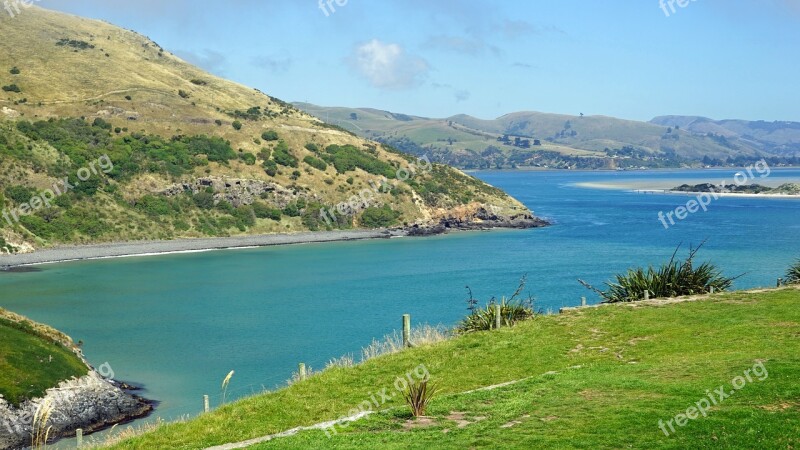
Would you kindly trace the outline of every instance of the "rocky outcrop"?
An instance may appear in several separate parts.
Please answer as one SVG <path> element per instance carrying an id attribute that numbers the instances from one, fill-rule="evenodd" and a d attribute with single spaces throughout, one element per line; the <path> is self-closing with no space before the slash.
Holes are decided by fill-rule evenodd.
<path id="1" fill-rule="evenodd" d="M 481 205 L 474 205 L 468 209 L 455 209 L 448 213 L 438 215 L 436 220 L 426 224 L 415 224 L 405 228 L 406 234 L 410 236 L 418 237 L 442 234 L 452 230 L 486 230 L 498 228 L 523 229 L 542 227 L 551 225 L 548 221 L 534 216 L 531 212 L 524 210 L 509 213 L 496 211 L 492 208 Z"/>
<path id="2" fill-rule="evenodd" d="M 227 179 L 208 177 L 197 179 L 190 183 L 183 183 L 174 185 L 162 191 L 161 194 L 167 196 L 174 196 L 184 193 L 196 194 L 208 190 L 213 192 L 215 203 L 226 201 L 235 207 L 252 204 L 260 198 L 266 198 L 270 203 L 282 208 L 299 198 L 309 198 L 309 196 L 286 188 L 278 184 L 264 181 L 244 179 Z"/>
<path id="3" fill-rule="evenodd" d="M 0 397 L 0 449 L 21 449 L 30 444 L 34 416 L 40 405 L 46 404 L 53 408 L 45 427 L 53 427 L 50 432 L 51 440 L 75 435 L 75 430 L 82 429 L 87 433 L 105 428 L 114 424 L 146 416 L 152 411 L 153 407 L 149 402 L 122 390 L 110 381 L 105 379 L 93 370 L 89 374 L 78 379 L 73 379 L 62 382 L 59 386 L 48 390 L 43 398 L 26 401 L 16 408 Z"/>

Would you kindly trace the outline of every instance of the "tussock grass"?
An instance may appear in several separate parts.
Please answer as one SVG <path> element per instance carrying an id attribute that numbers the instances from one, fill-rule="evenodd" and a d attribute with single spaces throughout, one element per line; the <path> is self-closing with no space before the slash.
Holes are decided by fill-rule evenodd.
<path id="1" fill-rule="evenodd" d="M 787 284 L 800 284 L 800 259 L 798 259 L 787 271 L 785 278 Z"/>

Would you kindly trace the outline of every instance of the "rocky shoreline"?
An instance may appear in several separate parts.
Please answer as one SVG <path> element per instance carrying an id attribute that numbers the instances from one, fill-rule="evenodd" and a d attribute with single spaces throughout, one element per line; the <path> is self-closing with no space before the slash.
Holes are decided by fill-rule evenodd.
<path id="1" fill-rule="evenodd" d="M 61 438 L 75 436 L 77 429 L 83 429 L 86 434 L 104 429 L 113 425 L 148 416 L 153 410 L 153 404 L 120 388 L 115 382 L 106 379 L 93 370 L 81 378 L 64 381 L 54 388 L 48 390 L 43 398 L 27 400 L 16 408 L 0 397 L 0 450 L 21 449 L 31 444 L 33 418 L 41 404 L 48 405 L 53 409 L 45 427 L 51 427 L 49 443 Z"/>
<path id="2" fill-rule="evenodd" d="M 449 217 L 442 218 L 437 222 L 425 225 L 412 225 L 406 227 L 372 230 L 328 231 L 213 238 L 181 239 L 162 241 L 149 241 L 125 242 L 78 246 L 67 246 L 9 255 L 0 254 L 0 270 L 11 270 L 23 266 L 94 259 L 190 252 L 297 244 L 392 238 L 397 237 L 421 237 L 442 234 L 452 231 L 468 231 L 498 229 L 525 229 L 543 227 L 551 223 L 527 213 L 509 217 L 501 217 L 484 211 L 476 217 L 468 219 Z"/>

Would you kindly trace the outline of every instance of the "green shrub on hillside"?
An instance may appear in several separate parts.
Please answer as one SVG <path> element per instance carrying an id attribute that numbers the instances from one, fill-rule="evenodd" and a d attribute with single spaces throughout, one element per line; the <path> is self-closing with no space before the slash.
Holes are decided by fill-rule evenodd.
<path id="1" fill-rule="evenodd" d="M 604 291 L 596 289 L 580 279 L 579 282 L 602 297 L 604 303 L 631 302 L 643 300 L 645 296 L 645 292 L 649 292 L 649 298 L 667 298 L 710 293 L 713 287 L 714 292 L 723 292 L 731 287 L 735 278 L 728 278 L 722 275 L 720 270 L 714 265 L 707 262 L 695 267 L 694 259 L 703 244 L 695 248 L 690 248 L 688 257 L 682 262 L 675 261 L 675 257 L 680 246 L 675 252 L 669 262 L 657 269 L 651 266 L 646 269 L 641 268 L 631 269 L 627 273 L 616 275 L 616 282 L 607 282 L 608 290 Z"/>
<path id="2" fill-rule="evenodd" d="M 309 155 L 305 157 L 303 161 L 308 165 L 324 172 L 328 167 L 326 163 L 320 159 Z"/>
<path id="3" fill-rule="evenodd" d="M 340 146 L 332 145 L 326 148 L 327 156 L 327 160 L 334 165 L 338 173 L 344 173 L 355 170 L 359 168 L 371 174 L 383 176 L 387 178 L 392 179 L 396 177 L 395 173 L 396 171 L 391 165 L 371 155 L 365 153 L 351 145 Z"/>
<path id="4" fill-rule="evenodd" d="M 255 216 L 260 219 L 268 219 L 276 221 L 280 221 L 282 216 L 282 211 L 279 209 L 271 207 L 264 203 L 260 202 L 254 202 L 252 206 Z"/>
<path id="5" fill-rule="evenodd" d="M 16 75 L 20 74 L 20 68 L 19 70 L 16 66 L 9 70 L 12 75 Z"/>
<path id="6" fill-rule="evenodd" d="M 279 137 L 276 131 L 272 130 L 270 130 L 262 133 L 261 137 L 263 140 L 268 142 L 272 141 L 276 141 L 280 138 Z"/>
<path id="7" fill-rule="evenodd" d="M 239 120 L 235 120 L 234 122 L 233 120 L 232 127 L 237 131 L 242 129 L 243 125 Z"/>
<path id="8" fill-rule="evenodd" d="M 359 222 L 363 227 L 370 228 L 385 228 L 396 224 L 401 214 L 400 212 L 394 210 L 388 205 L 384 205 L 380 207 L 369 207 L 364 210 L 360 217 Z"/>
<path id="9" fill-rule="evenodd" d="M 21 93 L 21 89 L 15 84 L 10 84 L 12 85 L 7 85 L 2 87 L 3 91 L 10 92 Z"/>
<path id="10" fill-rule="evenodd" d="M 28 202 L 38 192 L 34 189 L 29 187 L 17 185 L 13 185 L 5 188 L 5 196 L 17 204 L 20 204 Z"/>
<path id="11" fill-rule="evenodd" d="M 299 166 L 299 161 L 295 156 L 291 154 L 288 146 L 285 141 L 280 141 L 274 150 L 272 156 L 275 162 L 278 164 L 289 167 L 296 168 Z"/>
<path id="12" fill-rule="evenodd" d="M 246 165 L 250 165 L 251 166 L 256 164 L 256 156 L 251 153 L 247 152 L 244 152 L 239 154 L 239 159 L 243 161 Z"/>

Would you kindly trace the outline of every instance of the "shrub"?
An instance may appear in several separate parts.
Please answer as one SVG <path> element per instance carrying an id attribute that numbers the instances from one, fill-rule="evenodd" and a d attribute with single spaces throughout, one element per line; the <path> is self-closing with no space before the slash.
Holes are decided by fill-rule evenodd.
<path id="1" fill-rule="evenodd" d="M 371 155 L 365 153 L 351 145 L 340 146 L 332 145 L 325 149 L 331 158 L 331 162 L 339 173 L 344 173 L 359 168 L 369 173 L 376 175 L 381 175 L 391 179 L 396 177 L 395 169 L 389 164 Z"/>
<path id="2" fill-rule="evenodd" d="M 233 128 L 238 131 L 242 129 L 243 125 L 239 120 L 235 120 L 232 124 Z"/>
<path id="3" fill-rule="evenodd" d="M 35 189 L 24 186 L 13 185 L 15 186 L 10 186 L 5 189 L 5 196 L 12 200 L 12 201 L 18 204 L 27 202 L 37 193 Z"/>
<path id="4" fill-rule="evenodd" d="M 403 394 L 404 398 L 414 418 L 424 416 L 429 405 L 434 396 L 439 392 L 439 388 L 434 384 L 429 382 L 429 377 L 423 379 L 411 381 Z"/>
<path id="5" fill-rule="evenodd" d="M 16 75 L 20 74 L 20 70 L 15 66 L 10 71 L 10 72 L 12 75 Z"/>
<path id="6" fill-rule="evenodd" d="M 133 98 L 129 95 L 126 95 L 124 98 L 129 101 L 133 100 L 131 99 Z"/>
<path id="7" fill-rule="evenodd" d="M 170 214 L 172 211 L 171 205 L 168 199 L 151 195 L 145 195 L 136 202 L 136 208 L 145 213 L 152 216 L 161 216 Z"/>
<path id="8" fill-rule="evenodd" d="M 264 219 L 270 219 L 276 221 L 280 221 L 282 216 L 282 211 L 279 209 L 273 208 L 263 203 L 259 202 L 254 202 L 252 205 L 254 213 L 257 218 Z"/>
<path id="9" fill-rule="evenodd" d="M 181 89 L 181 90 L 178 91 L 179 96 L 185 99 L 187 99 L 191 96 L 188 92 Z"/>
<path id="10" fill-rule="evenodd" d="M 791 284 L 800 284 L 800 258 L 788 269 L 786 276 L 786 283 Z"/>
<path id="11" fill-rule="evenodd" d="M 262 164 L 262 166 L 265 170 L 268 175 L 272 177 L 276 176 L 277 172 L 277 163 L 273 160 L 269 159 L 271 160 L 265 160 Z"/>
<path id="12" fill-rule="evenodd" d="M 319 153 L 319 148 L 316 144 L 312 143 L 307 143 L 305 146 L 306 149 L 310 151 L 315 153 Z"/>
<path id="13" fill-rule="evenodd" d="M 221 126 L 223 124 L 222 120 L 218 119 L 217 118 L 214 122 L 217 126 Z"/>
<path id="14" fill-rule="evenodd" d="M 21 90 L 16 84 L 12 84 L 10 85 L 4 86 L 2 87 L 3 91 L 10 92 L 20 93 L 22 91 Z"/>
<path id="15" fill-rule="evenodd" d="M 372 228 L 384 228 L 395 224 L 401 215 L 401 213 L 392 209 L 389 205 L 384 205 L 381 207 L 369 207 L 364 210 L 360 218 L 359 222 L 363 227 Z"/>
<path id="16" fill-rule="evenodd" d="M 456 328 L 456 333 L 465 333 L 490 330 L 496 328 L 496 308 L 497 302 L 495 298 L 490 299 L 485 307 L 478 307 L 478 300 L 474 298 L 471 289 L 467 286 L 469 296 L 467 302 L 469 313 Z M 533 318 L 536 314 L 533 304 L 535 299 L 529 295 L 527 299 L 523 300 L 519 297 L 525 287 L 527 280 L 527 274 L 521 278 L 518 288 L 507 301 L 504 296 L 500 302 L 501 326 L 512 326 L 519 322 Z"/>
<path id="17" fill-rule="evenodd" d="M 276 147 L 274 151 L 272 156 L 275 162 L 278 164 L 289 167 L 296 168 L 299 166 L 299 162 L 297 158 L 291 154 L 288 146 L 284 141 L 280 141 Z"/>
<path id="18" fill-rule="evenodd" d="M 631 302 L 643 300 L 646 291 L 650 298 L 667 298 L 710 293 L 712 288 L 717 292 L 721 292 L 730 288 L 737 277 L 733 278 L 724 277 L 715 265 L 707 262 L 695 267 L 694 259 L 703 244 L 695 248 L 690 248 L 688 257 L 682 262 L 674 261 L 680 246 L 676 249 L 668 263 L 657 269 L 651 266 L 646 269 L 641 268 L 631 269 L 626 273 L 616 275 L 616 282 L 605 282 L 609 289 L 605 291 L 598 290 L 582 280 L 578 281 L 589 289 L 599 294 L 605 303 Z"/>
<path id="19" fill-rule="evenodd" d="M 198 79 L 192 79 L 191 82 L 192 83 L 199 86 L 204 86 L 208 84 L 206 81 Z"/>
<path id="20" fill-rule="evenodd" d="M 262 133 L 261 138 L 265 141 L 277 141 L 279 138 L 278 134 L 274 130 L 270 130 Z"/>
<path id="21" fill-rule="evenodd" d="M 214 194 L 207 192 L 200 192 L 192 196 L 193 201 L 197 207 L 206 210 L 211 210 L 214 206 Z"/>
<path id="22" fill-rule="evenodd" d="M 248 152 L 244 152 L 239 154 L 239 159 L 241 160 L 247 165 L 251 166 L 256 164 L 256 156 L 253 154 Z"/>
<path id="23" fill-rule="evenodd" d="M 324 161 L 318 158 L 309 155 L 305 157 L 303 161 L 308 165 L 322 171 L 326 170 L 328 166 Z"/>

